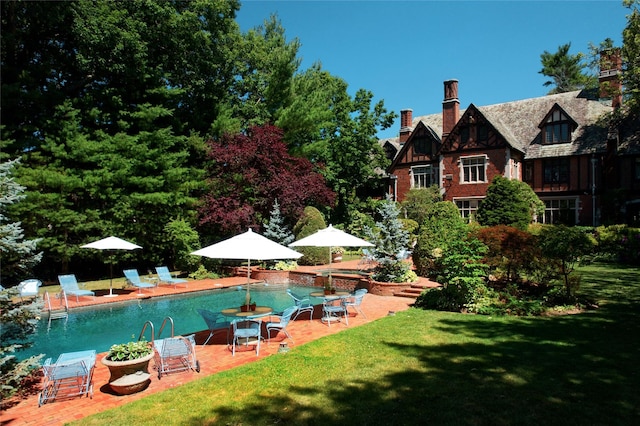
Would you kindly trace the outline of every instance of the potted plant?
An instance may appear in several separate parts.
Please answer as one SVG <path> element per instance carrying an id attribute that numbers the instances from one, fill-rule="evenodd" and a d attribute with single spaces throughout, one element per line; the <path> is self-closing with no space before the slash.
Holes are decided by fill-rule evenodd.
<path id="1" fill-rule="evenodd" d="M 346 250 L 342 247 L 332 247 L 331 250 L 332 262 L 340 262 L 342 261 L 342 257 L 345 251 Z"/>
<path id="2" fill-rule="evenodd" d="M 113 391 L 121 395 L 136 393 L 146 388 L 150 382 L 150 375 L 148 371 L 148 365 L 154 354 L 153 348 L 151 344 L 145 340 L 141 340 L 120 344 L 113 344 L 106 356 L 101 360 L 102 364 L 108 367 L 110 372 L 109 384 Z"/>
<path id="3" fill-rule="evenodd" d="M 249 300 L 251 301 L 247 304 L 244 304 L 240 306 L 241 313 L 242 312 L 252 312 L 256 310 L 256 302 L 252 300 Z"/>

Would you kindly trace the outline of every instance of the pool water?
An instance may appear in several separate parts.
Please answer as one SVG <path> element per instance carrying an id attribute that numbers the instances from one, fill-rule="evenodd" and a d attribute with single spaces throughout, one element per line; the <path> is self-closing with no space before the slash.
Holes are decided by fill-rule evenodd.
<path id="1" fill-rule="evenodd" d="M 242 305 L 246 299 L 246 287 L 234 287 L 173 296 L 157 297 L 140 300 L 72 310 L 67 320 L 62 319 L 52 320 L 49 328 L 48 316 L 45 312 L 39 323 L 37 333 L 32 337 L 33 346 L 16 354 L 18 359 L 25 359 L 31 355 L 43 354 L 47 357 L 57 358 L 60 353 L 94 349 L 99 353 L 108 351 L 112 344 L 137 340 L 146 321 L 150 320 L 153 323 L 157 339 L 170 336 L 171 330 L 168 322 L 161 336 L 157 336 L 164 319 L 168 316 L 173 317 L 175 335 L 185 335 L 208 329 L 197 309 L 207 309 L 215 312 L 223 309 Z M 272 307 L 275 312 L 280 312 L 293 305 L 293 300 L 286 293 L 287 288 L 301 295 L 309 295 L 313 288 L 282 285 L 261 285 L 250 286 L 251 299 L 259 305 Z M 151 340 L 150 327 L 144 332 L 147 340 Z M 321 303 L 322 299 L 310 298 L 313 304 Z"/>

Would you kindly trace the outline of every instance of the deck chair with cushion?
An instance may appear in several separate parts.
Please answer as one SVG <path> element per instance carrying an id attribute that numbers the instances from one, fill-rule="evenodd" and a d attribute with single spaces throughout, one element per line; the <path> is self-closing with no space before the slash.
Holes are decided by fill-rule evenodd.
<path id="1" fill-rule="evenodd" d="M 195 348 L 196 347 L 194 334 L 187 336 L 178 336 L 161 339 L 153 341 L 154 349 L 154 359 L 159 379 L 165 374 L 181 371 L 192 370 L 200 373 L 200 367 L 199 362 L 196 357 Z"/>
<path id="2" fill-rule="evenodd" d="M 293 299 L 297 309 L 293 318 L 295 320 L 301 313 L 308 312 L 310 313 L 310 321 L 313 317 L 314 307 L 310 302 L 310 298 L 305 298 L 293 292 L 289 289 L 285 290 L 289 296 Z"/>
<path id="3" fill-rule="evenodd" d="M 197 309 L 198 313 L 203 317 L 203 319 L 207 325 L 209 331 L 209 335 L 203 344 L 206 345 L 210 339 L 215 335 L 213 334 L 220 333 L 226 331 L 227 337 L 227 345 L 229 341 L 229 331 L 231 323 L 222 313 L 218 312 L 213 312 L 208 310 L 202 309 Z"/>
<path id="4" fill-rule="evenodd" d="M 348 296 L 343 300 L 343 304 L 348 314 L 348 307 L 353 307 L 357 314 L 358 312 L 362 314 L 367 319 L 366 314 L 361 310 L 361 306 L 363 299 L 365 295 L 368 291 L 365 289 L 360 289 L 355 291 L 354 295 Z"/>
<path id="5" fill-rule="evenodd" d="M 29 279 L 24 281 L 23 281 L 18 285 L 19 295 L 21 300 L 25 297 L 35 297 L 37 300 L 38 294 L 38 290 L 41 285 L 41 281 L 36 279 Z"/>
<path id="6" fill-rule="evenodd" d="M 92 377 L 96 360 L 96 350 L 88 350 L 61 354 L 54 365 L 49 357 L 43 364 L 43 373 L 44 377 L 41 392 L 38 400 L 39 406 L 53 400 L 70 398 L 76 396 L 93 396 L 93 392 Z"/>
<path id="7" fill-rule="evenodd" d="M 127 283 L 133 286 L 138 288 L 138 294 L 142 294 L 141 292 L 143 288 L 148 288 L 152 289 L 157 286 L 153 283 L 148 281 L 142 281 L 136 269 L 123 270 Z"/>
<path id="8" fill-rule="evenodd" d="M 57 276 L 63 292 L 67 295 L 72 295 L 76 296 L 77 303 L 80 296 L 91 296 L 95 298 L 95 294 L 93 291 L 81 289 L 79 288 L 78 283 L 74 274 L 70 274 L 66 275 Z"/>
<path id="9" fill-rule="evenodd" d="M 278 319 L 278 321 L 270 321 L 266 323 L 266 329 L 268 340 L 270 342 L 271 332 L 272 330 L 283 331 L 286 336 L 293 341 L 291 336 L 286 329 L 291 319 L 292 315 L 296 312 L 297 308 L 296 306 L 292 306 L 292 307 L 285 309 L 281 315 L 275 315 L 271 316 Z"/>
<path id="10" fill-rule="evenodd" d="M 187 280 L 173 277 L 169 271 L 168 267 L 165 266 L 155 267 L 159 280 L 159 284 L 163 284 L 175 286 L 173 287 L 177 289 L 177 285 L 182 284 L 187 288 Z"/>

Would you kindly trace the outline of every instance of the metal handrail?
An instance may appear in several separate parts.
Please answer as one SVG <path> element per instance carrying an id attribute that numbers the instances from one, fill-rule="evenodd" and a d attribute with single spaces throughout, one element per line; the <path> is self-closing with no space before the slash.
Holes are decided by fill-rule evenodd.
<path id="1" fill-rule="evenodd" d="M 138 338 L 138 342 L 139 341 L 144 337 L 144 332 L 146 331 L 147 325 L 149 325 L 151 329 L 151 343 L 155 342 L 154 341 L 154 327 L 153 323 L 149 320 L 147 320 L 144 324 L 140 334 Z"/>
<path id="2" fill-rule="evenodd" d="M 172 318 L 173 317 L 166 316 L 168 317 L 165 317 L 161 326 L 158 333 L 158 337 L 160 337 L 165 326 L 167 322 L 168 319 L 171 325 L 171 336 L 173 339 L 174 335 L 174 322 Z"/>

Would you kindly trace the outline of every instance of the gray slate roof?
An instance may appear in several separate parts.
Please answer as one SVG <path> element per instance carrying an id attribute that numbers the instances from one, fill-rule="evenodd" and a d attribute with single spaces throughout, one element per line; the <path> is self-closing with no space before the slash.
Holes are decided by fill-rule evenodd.
<path id="1" fill-rule="evenodd" d="M 525 153 L 525 159 L 569 156 L 597 152 L 604 152 L 606 148 L 607 129 L 596 125 L 599 118 L 604 114 L 612 111 L 611 104 L 588 98 L 582 90 L 480 107 L 476 107 L 506 140 L 510 146 Z M 572 135 L 572 143 L 545 145 L 540 144 L 540 132 L 539 125 L 556 103 L 579 125 Z M 419 121 L 430 127 L 441 137 L 442 133 L 442 113 L 414 117 L 412 124 L 414 129 Z M 460 116 L 464 116 L 465 110 L 460 110 Z"/>

